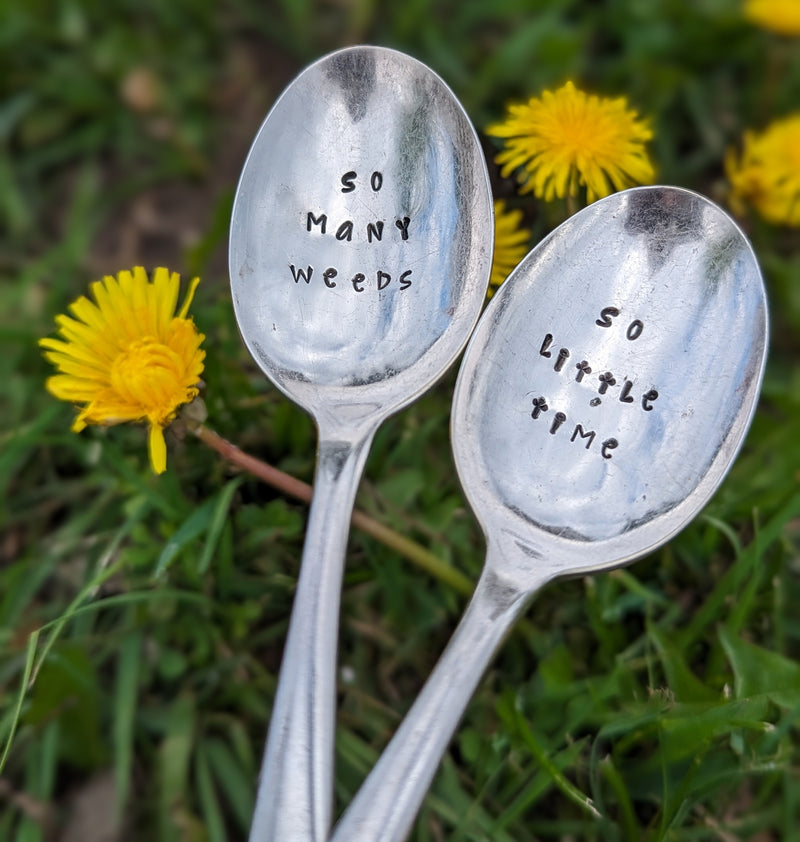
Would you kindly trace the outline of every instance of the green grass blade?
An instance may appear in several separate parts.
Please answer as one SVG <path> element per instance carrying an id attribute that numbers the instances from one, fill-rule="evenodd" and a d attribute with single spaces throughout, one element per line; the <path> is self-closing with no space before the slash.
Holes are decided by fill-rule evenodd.
<path id="1" fill-rule="evenodd" d="M 600 818 L 600 814 L 591 799 L 569 780 L 552 760 L 537 738 L 520 711 L 512 708 L 511 711 L 515 725 L 519 732 L 525 745 L 542 768 L 551 779 L 553 784 L 571 801 L 576 804 L 594 818 Z"/>
<path id="2" fill-rule="evenodd" d="M 117 799 L 116 809 L 117 823 L 121 823 L 127 803 L 130 788 L 133 766 L 134 731 L 138 692 L 139 670 L 142 653 L 142 635 L 137 632 L 127 636 L 122 643 L 118 660 L 114 696 L 114 716 L 112 725 L 114 769 Z"/>
<path id="3" fill-rule="evenodd" d="M 250 824 L 254 807 L 254 782 L 250 775 L 246 773 L 226 743 L 216 738 L 209 738 L 206 742 L 206 749 L 213 774 L 230 807 L 241 829 L 246 830 Z"/>
<path id="4" fill-rule="evenodd" d="M 198 573 L 202 575 L 207 572 L 213 555 L 217 547 L 230 507 L 233 496 L 244 480 L 244 476 L 240 476 L 226 484 L 216 497 L 216 502 L 203 551 L 197 564 Z"/>
<path id="5" fill-rule="evenodd" d="M 760 531 L 758 544 L 749 544 L 738 557 L 734 563 L 718 581 L 715 587 L 680 635 L 679 645 L 683 650 L 687 650 L 700 639 L 707 629 L 726 613 L 725 604 L 730 594 L 738 593 L 745 584 L 752 569 L 759 561 L 759 555 L 765 552 L 775 541 L 779 540 L 787 523 L 800 513 L 800 493 L 796 493 L 779 509 Z"/>
<path id="6" fill-rule="evenodd" d="M 0 774 L 3 771 L 14 739 L 21 715 L 24 701 L 32 676 L 39 636 L 38 629 L 29 636 L 26 652 L 25 664 L 12 719 L 9 727 L 9 731 L 0 760 Z"/>
<path id="7" fill-rule="evenodd" d="M 204 743 L 198 746 L 195 759 L 195 770 L 200 808 L 203 817 L 208 838 L 208 842 L 227 842 L 227 835 L 224 820 L 212 778 L 209 761 Z"/>
<path id="8" fill-rule="evenodd" d="M 159 825 L 161 842 L 175 842 L 183 837 L 180 828 L 185 826 L 189 800 L 188 793 L 189 767 L 195 728 L 196 712 L 195 699 L 187 694 L 176 699 L 169 708 L 165 735 L 159 750 Z"/>
<path id="9" fill-rule="evenodd" d="M 214 516 L 216 499 L 212 497 L 204 502 L 201 506 L 193 511 L 166 543 L 158 559 L 153 576 L 157 579 L 163 575 L 178 555 L 184 548 L 207 530 Z"/>

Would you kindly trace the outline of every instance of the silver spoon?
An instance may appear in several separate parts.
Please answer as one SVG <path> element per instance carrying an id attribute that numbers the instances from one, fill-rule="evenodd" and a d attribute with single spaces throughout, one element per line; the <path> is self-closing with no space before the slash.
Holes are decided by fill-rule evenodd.
<path id="1" fill-rule="evenodd" d="M 463 348 L 477 320 L 488 284 L 493 244 L 493 214 L 487 169 L 474 129 L 452 92 L 428 67 L 405 55 L 385 48 L 357 47 L 333 53 L 307 68 L 282 94 L 260 129 L 244 166 L 233 207 L 229 260 L 234 307 L 241 334 L 253 357 L 274 384 L 316 418 L 319 437 L 314 493 L 292 615 L 271 720 L 250 839 L 254 842 L 320 842 L 328 837 L 332 810 L 336 648 L 340 591 L 349 522 L 357 487 L 374 433 L 384 418 L 413 401 L 442 375 Z"/>
<path id="2" fill-rule="evenodd" d="M 399 842 L 406 837 L 443 753 L 476 686 L 503 637 L 542 585 L 560 576 L 596 573 L 634 560 L 674 536 L 706 503 L 731 465 L 754 412 L 766 357 L 767 315 L 763 283 L 751 248 L 732 220 L 706 198 L 674 187 L 632 188 L 589 206 L 558 228 L 523 260 L 492 300 L 469 343 L 458 378 L 452 411 L 452 439 L 459 477 L 488 539 L 486 565 L 465 615 L 420 696 L 334 832 L 333 842 Z"/>

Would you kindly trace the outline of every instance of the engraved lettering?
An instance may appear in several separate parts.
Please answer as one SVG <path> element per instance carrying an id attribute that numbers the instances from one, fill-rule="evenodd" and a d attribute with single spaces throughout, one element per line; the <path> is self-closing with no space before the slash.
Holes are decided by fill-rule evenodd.
<path id="1" fill-rule="evenodd" d="M 324 213 L 317 216 L 312 212 L 307 212 L 306 231 L 311 232 L 314 226 L 318 226 L 319 233 L 325 235 L 327 231 L 328 216 Z M 340 241 L 352 241 L 354 236 L 354 222 L 350 220 L 343 220 L 335 230 L 335 238 Z M 368 223 L 365 228 L 368 242 L 382 241 L 385 224 L 383 220 Z M 395 221 L 395 225 L 399 232 L 400 239 L 404 241 L 409 239 L 409 226 L 411 221 L 409 217 L 404 217 Z"/>
<path id="2" fill-rule="evenodd" d="M 544 397 L 540 396 L 532 400 L 533 408 L 531 415 L 532 419 L 537 419 L 541 413 L 548 410 L 548 406 Z"/>
<path id="3" fill-rule="evenodd" d="M 630 392 L 633 385 L 631 381 L 626 379 L 622 388 L 619 400 L 626 403 L 634 403 L 634 398 L 630 396 Z"/>
<path id="4" fill-rule="evenodd" d="M 581 424 L 577 424 L 570 440 L 574 442 L 577 436 L 579 436 L 583 439 L 589 439 L 586 443 L 585 448 L 588 450 L 594 439 L 596 434 L 595 431 L 591 431 L 585 432 Z"/>
<path id="5" fill-rule="evenodd" d="M 609 438 L 603 442 L 601 451 L 603 458 L 608 459 L 612 459 L 612 454 L 606 452 L 617 448 L 619 444 L 615 438 Z"/>
<path id="6" fill-rule="evenodd" d="M 620 312 L 618 308 L 614 307 L 606 307 L 601 310 L 599 319 L 597 319 L 595 323 L 599 326 L 606 328 L 611 327 L 612 323 L 611 317 L 615 317 L 618 316 Z"/>
<path id="7" fill-rule="evenodd" d="M 656 389 L 651 389 L 643 395 L 642 400 L 642 406 L 645 411 L 652 411 L 653 407 L 651 404 L 658 398 L 659 394 Z"/>
<path id="8" fill-rule="evenodd" d="M 636 339 L 641 335 L 644 326 L 642 320 L 636 319 L 629 324 L 626 334 L 628 340 L 632 341 Z"/>
<path id="9" fill-rule="evenodd" d="M 598 390 L 599 394 L 605 394 L 610 386 L 616 385 L 616 381 L 613 376 L 611 372 L 607 372 L 599 375 L 600 385 Z"/>
<path id="10" fill-rule="evenodd" d="M 408 227 L 410 222 L 410 217 L 404 216 L 402 220 L 396 219 L 395 223 L 396 227 L 400 230 L 402 240 L 405 241 L 409 239 Z"/>
<path id="11" fill-rule="evenodd" d="M 548 333 L 545 337 L 539 352 L 542 357 L 551 358 L 551 353 L 547 350 L 551 345 L 553 340 L 553 336 Z"/>
<path id="12" fill-rule="evenodd" d="M 577 371 L 576 382 L 581 382 L 584 376 L 593 372 L 586 359 L 576 364 Z"/>
<path id="13" fill-rule="evenodd" d="M 336 221 L 336 214 L 332 217 L 325 212 L 307 209 L 305 223 L 307 232 L 322 235 L 333 234 L 336 240 L 349 243 L 365 235 L 368 243 L 381 243 L 387 230 L 385 219 L 362 220 L 355 218 Z M 389 288 L 394 280 L 401 291 L 413 286 L 411 269 L 403 271 L 401 267 L 389 265 L 390 272 L 365 266 L 363 272 L 341 274 L 339 269 L 329 266 L 320 271 L 321 282 L 327 290 L 340 287 L 339 277 L 346 288 L 345 278 L 349 277 L 354 292 L 359 293 L 376 289 L 380 293 Z M 344 194 L 352 193 L 358 188 L 363 190 L 364 180 L 359 181 L 359 175 L 354 169 L 340 175 L 340 191 Z M 297 286 L 302 280 L 306 285 L 311 285 L 314 271 L 314 266 L 299 266 L 289 263 L 292 279 Z M 407 241 L 410 236 L 411 217 L 398 215 L 392 219 L 398 235 L 389 234 L 389 239 L 395 236 L 401 241 Z M 374 169 L 369 176 L 369 185 L 373 192 L 380 192 L 384 184 L 384 173 Z"/>
<path id="14" fill-rule="evenodd" d="M 308 212 L 307 217 L 307 230 L 309 233 L 312 229 L 312 225 L 320 225 L 322 234 L 326 234 L 327 215 L 323 213 L 317 218 L 312 212 Z"/>
<path id="15" fill-rule="evenodd" d="M 555 372 L 560 372 L 563 368 L 566 361 L 569 358 L 570 354 L 569 350 L 565 348 L 561 348 L 558 355 L 554 368 Z"/>
<path id="16" fill-rule="evenodd" d="M 353 221 L 347 220 L 339 226 L 335 234 L 336 239 L 341 241 L 345 240 L 352 241 L 353 231 Z"/>
<path id="17" fill-rule="evenodd" d="M 296 269 L 294 265 L 290 263 L 290 269 L 292 273 L 295 283 L 298 283 L 301 278 L 305 281 L 306 284 L 309 284 L 313 273 L 313 266 L 308 266 L 306 272 L 302 269 Z"/>
<path id="18" fill-rule="evenodd" d="M 558 429 L 567 419 L 566 413 L 561 412 L 557 412 L 554 417 L 554 419 L 550 429 L 550 434 L 555 434 Z"/>

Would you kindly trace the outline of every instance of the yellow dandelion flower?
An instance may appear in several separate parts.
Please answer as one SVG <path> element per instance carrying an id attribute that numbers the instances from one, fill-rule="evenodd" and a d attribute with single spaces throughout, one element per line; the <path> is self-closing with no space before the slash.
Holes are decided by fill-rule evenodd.
<path id="1" fill-rule="evenodd" d="M 743 14 L 746 20 L 763 28 L 785 36 L 800 36 L 800 0 L 745 0 L 743 8 Z"/>
<path id="2" fill-rule="evenodd" d="M 648 124 L 629 108 L 625 98 L 611 99 L 588 95 L 569 82 L 554 92 L 545 90 L 540 98 L 532 98 L 524 104 L 510 106 L 505 121 L 489 126 L 487 134 L 504 139 L 506 148 L 495 157 L 504 177 L 519 170 L 520 193 L 533 192 L 536 197 L 546 201 L 577 195 L 579 188 L 586 187 L 588 204 L 615 191 L 638 184 L 651 183 L 655 174 L 644 144 L 653 137 Z"/>
<path id="3" fill-rule="evenodd" d="M 727 155 L 725 161 L 726 172 L 731 185 L 731 204 L 737 212 L 741 211 L 744 203 L 749 203 L 768 221 L 775 224 L 800 227 L 800 112 L 788 117 L 775 121 L 761 133 L 749 132 L 744 133 L 741 155 L 731 150 Z"/>
<path id="4" fill-rule="evenodd" d="M 494 253 L 489 288 L 487 295 L 490 299 L 495 290 L 508 276 L 527 253 L 530 236 L 530 231 L 521 227 L 523 213 L 519 210 L 507 210 L 504 200 L 494 201 L 495 230 Z"/>
<path id="5" fill-rule="evenodd" d="M 180 276 L 163 268 L 156 269 L 151 283 L 142 267 L 137 267 L 132 271 L 123 271 L 90 285 L 94 302 L 81 295 L 69 308 L 74 316 L 60 315 L 55 319 L 62 339 L 44 338 L 39 343 L 59 373 L 47 379 L 47 389 L 59 399 L 83 405 L 72 427 L 76 433 L 89 424 L 110 425 L 131 421 L 149 423 L 149 461 L 157 474 L 166 469 L 166 446 L 162 430 L 174 419 L 178 407 L 197 396 L 205 352 L 199 348 L 204 338 L 187 315 L 199 278 L 192 281 L 180 310 L 176 313 Z"/>

